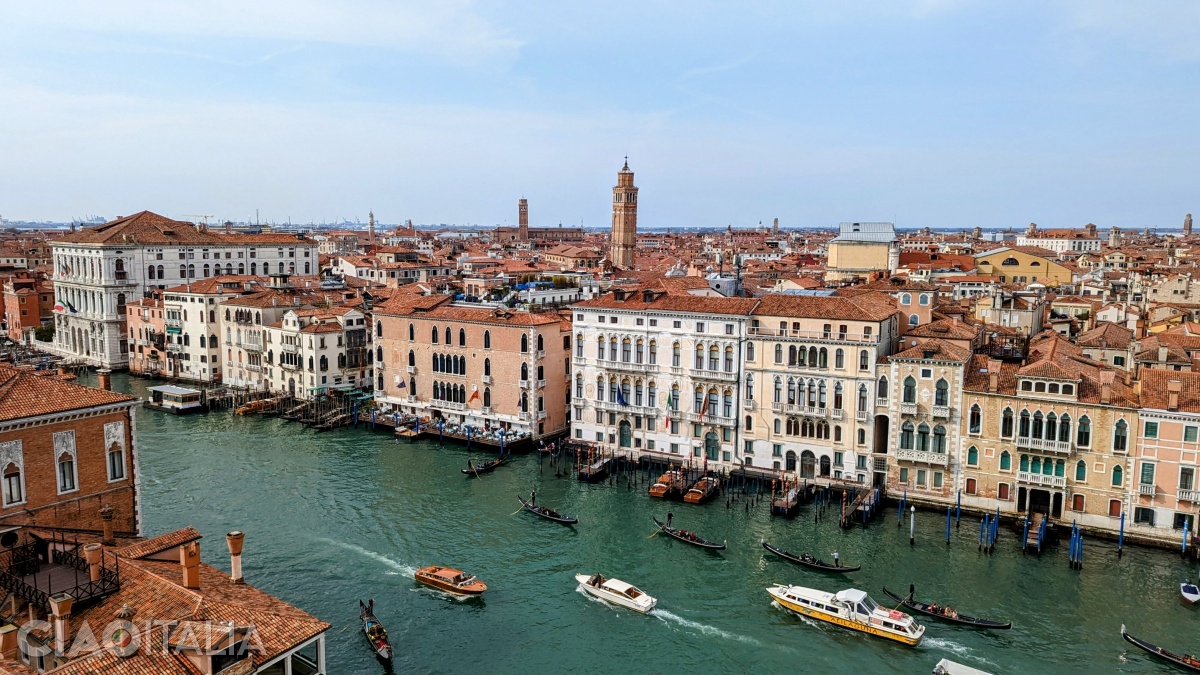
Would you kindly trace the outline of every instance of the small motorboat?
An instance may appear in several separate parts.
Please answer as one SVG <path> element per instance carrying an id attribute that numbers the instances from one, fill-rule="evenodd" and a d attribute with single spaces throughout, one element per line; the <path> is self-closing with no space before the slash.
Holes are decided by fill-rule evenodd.
<path id="1" fill-rule="evenodd" d="M 1126 631 L 1126 627 L 1122 623 L 1121 634 L 1124 639 L 1132 644 L 1157 657 L 1175 664 L 1188 670 L 1200 672 L 1200 660 L 1194 655 L 1179 654 L 1169 651 L 1158 646 L 1130 635 Z"/>
<path id="2" fill-rule="evenodd" d="M 487 586 L 472 575 L 468 574 L 456 569 L 438 566 L 427 566 L 416 571 L 415 579 L 419 582 L 454 595 L 467 596 L 478 596 L 487 590 Z"/>
<path id="3" fill-rule="evenodd" d="M 360 618 L 362 622 L 365 636 L 378 657 L 385 661 L 392 661 L 393 652 L 387 633 L 374 614 L 374 602 L 372 598 L 366 603 L 360 601 Z"/>
<path id="4" fill-rule="evenodd" d="M 705 476 L 693 483 L 684 496 L 685 503 L 701 504 L 705 503 L 716 497 L 720 492 L 720 483 L 717 478 L 709 476 Z"/>
<path id="5" fill-rule="evenodd" d="M 681 495 L 683 478 L 681 472 L 677 470 L 669 470 L 661 475 L 653 485 L 649 488 L 648 492 L 651 497 L 676 499 Z"/>
<path id="6" fill-rule="evenodd" d="M 792 563 L 827 572 L 840 573 L 846 573 L 860 570 L 862 566 L 844 566 L 828 563 L 815 557 L 808 553 L 794 554 L 774 546 L 764 540 L 760 540 L 761 545 L 770 552 Z"/>
<path id="7" fill-rule="evenodd" d="M 935 603 L 924 603 L 907 596 L 903 597 L 884 587 L 883 592 L 909 609 L 947 622 L 989 629 L 1003 630 L 1012 628 L 1012 621 L 1005 622 L 970 616 L 959 613 L 953 608 Z"/>
<path id="8" fill-rule="evenodd" d="M 540 517 L 560 523 L 569 525 L 578 523 L 578 518 L 566 516 L 548 507 L 535 505 L 529 502 L 518 495 L 518 498 L 526 510 Z"/>
<path id="9" fill-rule="evenodd" d="M 597 573 L 592 575 L 582 574 L 575 575 L 576 579 L 585 592 L 612 604 L 622 606 L 644 614 L 651 612 L 656 606 L 657 600 L 631 585 L 616 579 L 608 579 Z"/>
<path id="10" fill-rule="evenodd" d="M 1188 579 L 1186 579 L 1180 586 L 1181 595 L 1184 600 L 1190 604 L 1193 604 L 1200 601 L 1200 589 Z"/>
<path id="11" fill-rule="evenodd" d="M 880 606 L 863 591 L 856 589 L 845 589 L 835 594 L 815 589 L 797 586 L 778 585 L 766 589 L 778 605 L 793 613 L 813 619 L 913 646 L 921 641 L 926 628 L 909 615 L 899 611 Z"/>
<path id="12" fill-rule="evenodd" d="M 482 474 L 490 473 L 506 461 L 508 455 L 504 455 L 496 459 L 477 465 L 468 460 L 468 468 L 460 470 L 462 473 L 470 477 L 477 477 Z"/>
<path id="13" fill-rule="evenodd" d="M 713 550 L 725 550 L 727 547 L 726 543 L 717 543 L 700 537 L 694 533 L 684 530 L 667 526 L 666 524 L 653 518 L 654 523 L 659 527 L 661 531 L 676 539 L 698 547 Z"/>

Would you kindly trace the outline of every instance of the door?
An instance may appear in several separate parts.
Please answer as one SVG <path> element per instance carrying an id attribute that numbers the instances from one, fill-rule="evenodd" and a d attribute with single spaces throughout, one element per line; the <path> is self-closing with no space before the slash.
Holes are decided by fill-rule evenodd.
<path id="1" fill-rule="evenodd" d="M 1052 498 L 1052 504 L 1050 512 L 1050 515 L 1055 518 L 1059 518 L 1062 516 L 1063 498 L 1063 493 L 1059 492 L 1054 492 Z"/>
<path id="2" fill-rule="evenodd" d="M 785 470 L 789 472 L 793 472 L 796 471 L 797 465 L 797 458 L 795 452 L 790 450 L 786 453 Z"/>
<path id="3" fill-rule="evenodd" d="M 827 456 L 822 456 L 819 461 L 820 471 L 820 475 L 823 477 L 828 477 L 831 473 L 831 459 Z"/>
<path id="4" fill-rule="evenodd" d="M 620 447 L 628 448 L 632 446 L 631 429 L 629 421 L 621 421 L 619 425 L 619 441 Z"/>
<path id="5" fill-rule="evenodd" d="M 705 447 L 707 458 L 710 460 L 715 461 L 719 459 L 719 442 L 717 434 L 711 431 L 705 435 Z"/>
<path id="6" fill-rule="evenodd" d="M 1037 489 L 1031 489 L 1029 492 L 1029 511 L 1038 512 L 1045 514 L 1049 514 L 1051 510 L 1051 495 L 1049 491 Z M 1061 510 L 1061 502 L 1059 506 Z"/>
<path id="7" fill-rule="evenodd" d="M 801 477 L 806 478 L 811 478 L 815 477 L 816 456 L 810 451 L 804 450 L 801 456 Z"/>

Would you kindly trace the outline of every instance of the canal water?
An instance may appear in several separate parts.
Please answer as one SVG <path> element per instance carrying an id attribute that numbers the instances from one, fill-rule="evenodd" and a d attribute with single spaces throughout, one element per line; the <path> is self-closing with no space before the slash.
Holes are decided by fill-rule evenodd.
<path id="1" fill-rule="evenodd" d="M 714 554 L 656 535 L 651 515 L 665 516 L 668 504 L 648 498 L 645 484 L 582 484 L 527 455 L 475 481 L 460 474 L 468 455 L 460 445 L 394 441 L 387 433 L 360 428 L 318 434 L 296 423 L 221 413 L 183 418 L 142 410 L 137 425 L 147 533 L 155 534 L 192 524 L 203 533 L 204 560 L 228 570 L 224 533 L 235 528 L 246 531 L 244 566 L 248 581 L 334 624 L 327 639 L 330 673 L 382 673 L 359 630 L 356 600 L 371 597 L 398 650 L 395 672 L 475 673 L 790 672 L 925 673 L 943 656 L 997 673 L 1170 672 L 1119 638 L 1119 627 L 1177 650 L 1200 652 L 1196 610 L 1180 605 L 1178 583 L 1198 570 L 1169 552 L 1129 547 L 1119 559 L 1112 544 L 1088 539 L 1082 572 L 1068 569 L 1065 543 L 1038 556 L 1021 556 L 1017 534 L 1002 529 L 993 555 L 977 551 L 978 521 L 964 521 L 945 545 L 945 513 L 917 512 L 916 546 L 909 546 L 907 521 L 899 528 L 895 508 L 887 509 L 869 528 L 839 529 L 832 515 L 817 523 L 810 505 L 794 521 L 770 517 L 766 504 L 670 505 L 679 526 L 728 543 L 729 550 Z M 788 615 L 772 605 L 764 589 L 777 581 L 834 591 L 857 586 L 881 600 L 883 584 L 900 591 L 915 581 L 919 598 L 944 600 L 965 613 L 1013 620 L 1013 630 L 982 632 L 929 621 L 923 644 L 910 648 Z M 635 584 L 660 600 L 655 616 L 642 616 L 591 600 L 575 588 L 574 573 L 600 572 Z M 428 563 L 453 566 L 475 573 L 490 586 L 483 599 L 458 601 L 414 584 L 412 573 Z M 836 548 L 845 563 L 863 565 L 863 571 L 839 577 L 794 567 L 769 555 L 758 544 L 763 538 L 797 552 L 810 551 L 827 560 Z M 514 511 L 532 488 L 540 501 L 581 519 L 573 529 Z M 114 387 L 144 396 L 147 382 L 118 375 Z"/>

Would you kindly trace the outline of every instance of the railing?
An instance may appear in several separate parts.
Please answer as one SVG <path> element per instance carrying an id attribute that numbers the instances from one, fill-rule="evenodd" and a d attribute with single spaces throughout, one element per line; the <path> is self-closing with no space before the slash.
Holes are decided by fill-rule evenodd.
<path id="1" fill-rule="evenodd" d="M 737 382 L 737 374 L 733 372 L 699 369 L 694 368 L 689 371 L 692 378 L 714 380 L 724 382 Z"/>
<path id="2" fill-rule="evenodd" d="M 545 350 L 538 350 L 536 353 L 536 357 L 537 359 L 541 359 L 545 358 L 546 354 Z"/>
<path id="3" fill-rule="evenodd" d="M 949 406 L 944 406 L 934 405 L 932 408 L 932 416 L 935 418 L 949 418 L 951 414 L 951 410 Z"/>
<path id="4" fill-rule="evenodd" d="M 170 343 L 166 345 L 166 351 L 170 353 L 182 353 L 184 350 L 184 345 L 177 343 Z"/>
<path id="5" fill-rule="evenodd" d="M 466 409 L 465 403 L 454 402 L 442 400 L 435 400 L 430 402 L 431 407 L 461 411 Z"/>
<path id="6" fill-rule="evenodd" d="M 948 465 L 949 456 L 945 453 L 939 453 L 902 448 L 896 450 L 895 455 L 898 460 L 902 460 L 919 462 L 944 466 Z"/>
<path id="7" fill-rule="evenodd" d="M 1064 488 L 1066 484 L 1066 477 L 1040 474 L 1028 472 L 1018 472 L 1017 476 L 1019 482 L 1021 482 L 1050 487 Z"/>
<path id="8" fill-rule="evenodd" d="M 844 416 L 844 410 L 837 408 L 829 409 L 829 415 L 831 419 L 836 420 L 842 420 Z"/>
<path id="9" fill-rule="evenodd" d="M 888 407 L 889 403 L 888 398 L 881 398 L 877 397 L 875 402 L 876 407 Z"/>
<path id="10" fill-rule="evenodd" d="M 756 402 L 752 399 L 743 399 L 742 404 L 742 408 L 748 411 L 752 411 L 756 409 Z"/>
<path id="11" fill-rule="evenodd" d="M 548 382 L 544 379 L 541 379 L 537 380 L 537 388 L 543 388 L 546 386 L 546 382 Z"/>
<path id="12" fill-rule="evenodd" d="M 918 412 L 918 404 L 914 403 L 900 403 L 900 410 L 901 414 L 908 415 L 916 415 Z"/>
<path id="13" fill-rule="evenodd" d="M 299 348 L 299 344 L 293 343 L 284 342 L 280 344 L 280 350 L 288 352 L 296 352 Z"/>
<path id="14" fill-rule="evenodd" d="M 857 421 L 862 422 L 866 422 L 870 420 L 870 411 L 861 410 L 863 411 L 857 411 L 856 416 Z"/>
<path id="15" fill-rule="evenodd" d="M 688 417 L 691 421 L 704 424 L 723 425 L 727 426 L 732 425 L 736 425 L 737 420 L 733 417 L 728 417 L 712 414 L 689 413 Z"/>
<path id="16" fill-rule="evenodd" d="M 519 420 L 527 422 L 531 420 L 531 414 L 528 412 L 520 412 L 518 415 Z"/>
<path id="17" fill-rule="evenodd" d="M 1019 447 L 1066 454 L 1070 454 L 1073 450 L 1071 441 L 1061 441 L 1030 437 L 1022 436 L 1018 436 L 1015 443 Z"/>
<path id="18" fill-rule="evenodd" d="M 678 409 L 667 409 L 667 418 L 674 420 L 680 420 L 682 417 L 682 412 Z"/>
<path id="19" fill-rule="evenodd" d="M 481 375 L 481 383 L 487 385 L 493 385 L 493 379 L 491 375 Z"/>
<path id="20" fill-rule="evenodd" d="M 259 352 L 263 351 L 263 346 L 261 341 L 253 340 L 245 340 L 238 343 L 239 347 L 247 351 L 255 352 Z"/>
<path id="21" fill-rule="evenodd" d="M 784 329 L 774 329 L 762 327 L 749 329 L 750 335 L 760 337 L 772 337 L 782 339 L 813 341 L 846 342 L 865 344 L 876 344 L 880 338 L 876 335 L 869 335 L 858 333 L 845 333 L 830 331 L 808 331 Z"/>
<path id="22" fill-rule="evenodd" d="M 537 412 L 537 419 L 539 420 L 543 420 L 547 419 L 548 415 L 548 412 L 544 410 Z"/>
<path id="23" fill-rule="evenodd" d="M 656 372 L 658 368 L 656 364 L 619 361 L 605 361 L 598 364 L 598 367 L 602 367 L 609 370 L 615 370 L 631 372 L 644 373 Z"/>
<path id="24" fill-rule="evenodd" d="M 493 411 L 491 406 L 483 406 L 481 409 L 481 413 L 486 415 L 491 414 L 492 414 Z"/>
<path id="25" fill-rule="evenodd" d="M 1177 491 L 1177 499 L 1181 501 L 1197 502 L 1200 501 L 1200 491 L 1181 489 Z"/>
<path id="26" fill-rule="evenodd" d="M 525 389 L 530 387 L 531 380 L 525 379 L 521 379 L 518 383 L 520 389 Z"/>
<path id="27" fill-rule="evenodd" d="M 291 370 L 300 370 L 302 367 L 299 362 L 291 363 L 282 360 L 279 362 L 279 366 L 284 369 Z"/>
<path id="28" fill-rule="evenodd" d="M 416 374 L 417 372 L 417 367 L 414 365 L 408 365 L 410 366 L 406 366 L 406 372 L 410 374 Z"/>
<path id="29" fill-rule="evenodd" d="M 261 372 L 263 368 L 262 365 L 256 364 L 245 364 L 246 370 L 253 372 Z"/>
<path id="30" fill-rule="evenodd" d="M 670 374 L 680 376 L 684 374 L 684 368 L 680 366 L 669 366 L 669 370 Z"/>
<path id="31" fill-rule="evenodd" d="M 1156 493 L 1156 486 L 1153 484 L 1138 484 L 1138 491 L 1140 495 L 1154 497 Z"/>
<path id="32" fill-rule="evenodd" d="M 172 328 L 182 328 L 183 324 L 182 319 L 168 318 L 164 320 L 164 326 Z"/>

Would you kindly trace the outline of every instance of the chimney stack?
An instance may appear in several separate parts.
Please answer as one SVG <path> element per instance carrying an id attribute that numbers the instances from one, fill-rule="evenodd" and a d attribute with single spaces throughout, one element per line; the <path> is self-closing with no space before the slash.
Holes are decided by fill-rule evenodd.
<path id="1" fill-rule="evenodd" d="M 995 359 L 989 359 L 987 368 L 988 374 L 988 389 L 989 393 L 994 393 L 998 392 L 998 387 L 999 377 L 1002 361 Z"/>
<path id="2" fill-rule="evenodd" d="M 183 545 L 180 549 L 180 561 L 183 572 L 183 587 L 191 589 L 199 589 L 199 583 L 200 546 L 198 541 L 194 541 Z"/>
<path id="3" fill-rule="evenodd" d="M 244 583 L 244 577 L 242 571 L 242 553 L 245 534 L 241 531 L 233 531 L 228 533 L 226 537 L 231 556 L 231 580 L 235 583 Z"/>
<path id="4" fill-rule="evenodd" d="M 97 370 L 99 388 L 106 391 L 111 391 L 111 370 L 104 369 Z"/>
<path id="5" fill-rule="evenodd" d="M 0 655 L 9 660 L 16 661 L 18 657 L 18 639 L 19 629 L 16 625 L 11 624 L 0 627 Z"/>
<path id="6" fill-rule="evenodd" d="M 1112 398 L 1112 385 L 1115 379 L 1115 372 L 1111 371 L 1099 372 L 1099 380 L 1101 385 L 1100 404 L 1105 405 L 1110 405 Z"/>
<path id="7" fill-rule="evenodd" d="M 1164 345 L 1160 345 L 1158 348 L 1158 356 L 1157 361 L 1163 363 L 1167 362 L 1168 354 L 1168 347 Z"/>
<path id="8" fill-rule="evenodd" d="M 55 636 L 55 651 L 59 654 L 66 654 L 69 638 L 69 621 L 74 597 L 68 592 L 53 594 L 48 598 L 50 606 Z"/>
<path id="9" fill-rule="evenodd" d="M 1178 380 L 1173 380 L 1168 382 L 1167 386 L 1168 396 L 1168 410 L 1174 411 L 1178 410 L 1180 395 L 1182 388 L 1182 382 Z"/>
<path id="10" fill-rule="evenodd" d="M 116 544 L 113 530 L 114 510 L 110 505 L 103 505 L 99 511 L 102 522 L 103 532 L 102 544 L 112 546 Z"/>
<path id="11" fill-rule="evenodd" d="M 101 544 L 92 543 L 84 546 L 84 557 L 88 564 L 90 581 L 95 582 L 99 581 L 101 573 L 103 557 L 103 548 Z"/>

